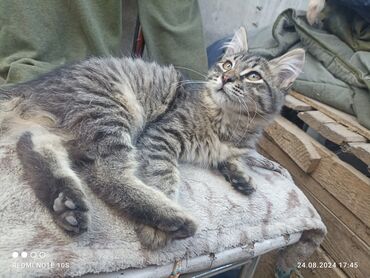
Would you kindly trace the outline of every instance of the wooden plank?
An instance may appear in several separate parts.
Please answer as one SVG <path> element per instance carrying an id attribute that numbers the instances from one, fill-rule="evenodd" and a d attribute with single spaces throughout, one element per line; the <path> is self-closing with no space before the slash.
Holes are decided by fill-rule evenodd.
<path id="1" fill-rule="evenodd" d="M 359 268 L 342 268 L 343 271 L 352 277 L 362 277 L 366 278 L 370 277 L 370 270 L 369 266 L 370 258 L 370 248 L 366 245 L 346 226 L 319 200 L 303 188 L 305 194 L 318 211 L 329 232 L 322 244 L 323 247 L 338 264 L 340 262 L 357 263 Z"/>
<path id="2" fill-rule="evenodd" d="M 259 144 L 261 153 L 267 157 L 270 157 L 278 162 L 290 172 L 298 186 L 302 188 L 303 187 L 318 199 L 325 203 L 325 204 L 335 216 L 352 229 L 352 231 L 368 245 L 370 246 L 370 236 L 369 229 L 362 220 L 355 215 L 317 182 L 309 175 L 302 171 L 294 161 L 289 158 L 290 157 L 274 143 L 265 137 L 262 137 L 258 144 Z"/>
<path id="3" fill-rule="evenodd" d="M 301 101 L 294 97 L 290 95 L 286 95 L 285 100 L 285 101 L 284 105 L 287 107 L 296 111 L 307 111 L 312 110 L 312 107 L 304 102 Z"/>
<path id="4" fill-rule="evenodd" d="M 307 121 L 306 123 L 311 127 L 315 129 L 318 129 L 322 124 L 335 123 L 337 122 L 323 113 L 319 111 L 308 111 L 306 112 L 302 112 L 298 114 L 301 119 Z"/>
<path id="5" fill-rule="evenodd" d="M 314 171 L 311 172 L 311 176 L 337 199 L 360 219 L 370 228 L 370 219 L 369 215 L 370 207 L 370 179 L 350 165 L 339 159 L 336 155 L 309 136 L 305 133 L 299 137 L 306 142 L 310 142 L 315 147 L 321 158 L 319 164 Z M 272 126 L 277 130 L 274 132 L 267 132 L 270 130 L 266 130 L 266 132 L 276 143 L 276 134 L 280 135 L 288 132 L 298 133 L 299 129 L 286 119 L 280 116 Z M 291 143 L 287 146 L 288 150 L 284 145 L 277 144 L 291 157 L 287 151 L 296 155 L 299 156 L 300 150 L 294 145 Z M 295 162 L 297 161 L 292 158 Z"/>
<path id="6" fill-rule="evenodd" d="M 275 250 L 263 255 L 257 267 L 255 274 L 252 278 L 259 278 L 274 277 L 274 272 L 278 255 L 278 251 Z M 330 269 L 329 268 L 317 269 L 305 269 L 301 268 L 296 270 L 302 275 L 300 276 L 293 273 L 291 277 L 298 277 L 327 278 L 344 278 L 349 277 L 338 268 L 334 268 Z M 331 264 L 335 261 L 321 248 L 318 248 L 311 257 L 306 260 L 306 263 L 311 262 L 316 262 L 317 266 L 321 263 L 327 263 Z"/>
<path id="7" fill-rule="evenodd" d="M 349 148 L 345 151 L 348 151 L 355 155 L 358 158 L 364 162 L 365 164 L 370 165 L 370 143 L 349 143 L 348 146 Z"/>
<path id="8" fill-rule="evenodd" d="M 272 251 L 267 253 L 261 256 L 261 258 L 254 275 L 253 278 L 258 278 L 275 277 L 275 271 L 278 253 L 278 250 L 274 250 Z"/>
<path id="9" fill-rule="evenodd" d="M 320 164 L 312 174 L 312 177 L 318 182 L 359 218 L 370 228 L 370 179 L 353 167 L 339 159 L 335 154 L 317 142 L 312 142 L 321 156 Z"/>
<path id="10" fill-rule="evenodd" d="M 306 173 L 310 173 L 316 168 L 320 161 L 320 156 L 314 147 L 305 133 L 293 124 L 281 117 L 280 117 L 271 124 L 265 130 L 273 139 Z"/>
<path id="11" fill-rule="evenodd" d="M 323 267 L 324 268 L 303 268 L 299 269 L 300 273 L 305 277 L 322 278 L 343 278 L 348 277 L 341 269 L 336 267 L 332 268 L 328 267 L 330 266 L 334 266 L 335 261 L 321 248 L 318 248 L 312 256 L 307 260 L 306 261 L 306 265 L 310 262 Z"/>
<path id="12" fill-rule="evenodd" d="M 366 138 L 350 130 L 343 125 L 339 124 L 329 117 L 323 113 L 319 111 L 307 111 L 298 113 L 298 117 L 315 130 L 325 138 L 339 145 L 346 143 L 353 142 L 367 142 Z"/>
<path id="13" fill-rule="evenodd" d="M 336 120 L 339 123 L 343 124 L 351 130 L 360 134 L 370 140 L 370 130 L 361 125 L 354 116 L 345 113 L 327 105 L 315 100 L 308 97 L 302 95 L 297 92 L 292 91 L 290 94 L 296 98 L 308 104 L 314 108 L 322 112 Z"/>
<path id="14" fill-rule="evenodd" d="M 342 270 L 351 277 L 370 277 L 370 269 L 367 264 L 370 260 L 370 247 L 364 242 L 339 219 L 329 209 L 323 202 L 318 199 L 306 188 L 304 182 L 302 185 L 295 174 L 287 167 L 293 175 L 293 177 L 298 185 L 318 211 L 322 218 L 328 229 L 328 233 L 322 244 L 323 247 L 326 251 L 337 263 L 342 262 L 358 262 L 358 268 L 343 268 Z M 260 145 L 265 152 L 271 154 L 271 156 L 281 163 L 281 157 L 278 153 L 283 154 L 281 150 L 277 152 L 280 148 L 266 138 L 262 138 Z M 285 155 L 284 162 L 289 161 L 294 162 Z M 303 176 L 309 176 L 308 174 L 302 173 Z M 295 169 L 299 169 L 297 165 Z"/>

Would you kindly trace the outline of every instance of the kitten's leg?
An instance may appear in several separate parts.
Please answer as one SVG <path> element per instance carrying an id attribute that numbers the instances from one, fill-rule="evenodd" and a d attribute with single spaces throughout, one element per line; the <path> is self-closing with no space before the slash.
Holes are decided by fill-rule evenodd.
<path id="1" fill-rule="evenodd" d="M 171 199 L 176 201 L 178 196 L 178 190 L 180 177 L 177 165 L 177 155 L 176 148 L 171 146 L 170 138 L 163 138 L 159 141 L 152 138 L 142 138 L 142 143 L 137 147 L 140 149 L 139 164 L 138 172 L 140 179 L 144 181 L 144 183 L 158 189 Z M 162 233 L 157 229 L 147 225 L 140 225 L 138 228 L 138 234 L 142 241 L 145 245 L 161 247 L 165 245 L 170 240 L 176 238 L 181 238 L 184 236 L 180 233 L 174 234 L 168 234 Z"/>
<path id="2" fill-rule="evenodd" d="M 59 137 L 41 128 L 36 128 L 29 132 L 24 132 L 17 143 L 17 153 L 23 167 L 25 177 L 32 187 L 36 195 L 43 204 L 48 208 L 56 222 L 65 230 L 75 233 L 81 233 L 87 229 L 89 219 L 87 214 L 88 208 L 84 193 L 81 186 L 81 181 L 74 171 L 70 167 L 70 165 L 67 152 L 63 146 Z"/>
<path id="3" fill-rule="evenodd" d="M 98 194 L 108 203 L 115 208 L 127 214 L 140 223 L 155 228 L 156 233 L 162 238 L 185 238 L 193 235 L 196 230 L 196 224 L 192 217 L 187 214 L 183 209 L 170 199 L 163 193 L 156 189 L 145 184 L 136 176 L 137 170 L 137 165 L 135 151 L 132 146 L 112 146 L 114 150 L 105 156 L 98 157 L 86 177 L 90 186 Z M 162 245 L 157 242 L 145 240 L 145 232 L 153 229 L 147 229 L 139 235 L 144 244 L 151 248 L 155 248 Z"/>
<path id="4" fill-rule="evenodd" d="M 258 153 L 254 150 L 251 150 L 248 154 L 243 157 L 243 159 L 248 166 L 251 167 L 257 167 L 265 169 L 276 172 L 286 177 L 291 178 L 291 177 L 288 171 L 279 164 L 275 162 L 270 160 Z"/>
<path id="5" fill-rule="evenodd" d="M 252 178 L 245 172 L 245 162 L 243 167 L 243 160 L 240 158 L 233 158 L 219 164 L 218 168 L 221 173 L 230 184 L 236 189 L 244 194 L 249 195 L 254 192 L 256 187 L 254 183 Z"/>

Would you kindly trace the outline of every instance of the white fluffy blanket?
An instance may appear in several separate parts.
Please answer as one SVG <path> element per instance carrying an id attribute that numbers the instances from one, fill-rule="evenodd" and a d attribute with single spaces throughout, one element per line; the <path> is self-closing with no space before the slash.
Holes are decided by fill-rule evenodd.
<path id="1" fill-rule="evenodd" d="M 14 144 L 0 144 L 0 277 L 61 276 L 76 276 L 88 273 L 110 272 L 130 268 L 142 268 L 148 266 L 169 264 L 179 259 L 187 259 L 219 252 L 237 247 L 243 247 L 253 256 L 254 243 L 298 232 L 304 232 L 299 242 L 290 246 L 281 254 L 280 267 L 287 268 L 310 255 L 322 240 L 327 230 L 316 211 L 303 194 L 292 181 L 276 173 L 263 170 L 250 171 L 258 186 L 257 191 L 250 196 L 245 196 L 234 190 L 218 173 L 186 165 L 182 166 L 181 205 L 199 220 L 199 228 L 194 237 L 174 242 L 163 249 L 155 251 L 148 251 L 141 246 L 134 231 L 134 224 L 128 219 L 109 208 L 87 188 L 86 191 L 93 204 L 91 211 L 92 219 L 88 232 L 76 237 L 70 237 L 64 234 L 52 220 L 45 208 L 38 202 L 29 186 L 22 179 L 21 168 L 14 150 Z M 27 258 L 22 257 L 22 252 L 27 252 Z"/>

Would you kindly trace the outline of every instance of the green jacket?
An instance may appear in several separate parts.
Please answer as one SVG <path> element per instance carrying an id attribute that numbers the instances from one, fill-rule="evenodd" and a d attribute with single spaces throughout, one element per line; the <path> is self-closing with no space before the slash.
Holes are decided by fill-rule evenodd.
<path id="1" fill-rule="evenodd" d="M 353 15 L 349 16 L 346 10 L 332 7 L 328 7 L 325 12 L 330 14 L 325 20 L 323 29 L 314 28 L 307 23 L 304 13 L 289 9 L 280 14 L 273 26 L 271 36 L 271 27 L 262 30 L 249 38 L 251 51 L 270 57 L 274 57 L 282 54 L 291 48 L 302 47 L 307 50 L 306 61 L 303 72 L 292 87 L 301 93 L 345 112 L 356 116 L 361 124 L 370 129 L 370 25 L 359 17 Z"/>

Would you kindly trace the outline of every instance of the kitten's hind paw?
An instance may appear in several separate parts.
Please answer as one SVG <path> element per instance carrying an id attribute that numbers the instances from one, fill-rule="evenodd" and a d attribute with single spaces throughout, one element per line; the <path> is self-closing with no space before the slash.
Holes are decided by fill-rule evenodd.
<path id="1" fill-rule="evenodd" d="M 54 201 L 53 205 L 54 217 L 58 225 L 62 227 L 66 231 L 74 233 L 79 234 L 87 230 L 87 228 L 89 221 L 88 209 L 84 201 L 80 198 L 75 198 L 69 197 L 64 193 L 62 191 Z"/>
<path id="2" fill-rule="evenodd" d="M 176 239 L 180 239 L 189 237 L 194 235 L 197 229 L 197 225 L 195 221 L 192 217 L 181 211 L 173 211 L 169 209 L 167 214 L 163 214 L 161 218 L 156 225 L 159 229 L 170 234 L 172 238 Z"/>
<path id="3" fill-rule="evenodd" d="M 144 224 L 140 224 L 136 229 L 137 234 L 142 245 L 149 249 L 154 250 L 160 248 L 162 248 L 172 239 L 169 234 L 160 230 Z"/>
<path id="4" fill-rule="evenodd" d="M 169 242 L 176 239 L 182 239 L 193 236 L 196 233 L 197 225 L 194 220 L 184 214 L 175 216 L 171 219 L 166 219 L 166 217 L 163 218 L 163 222 L 154 227 L 147 225 L 143 224 L 139 224 L 136 230 L 141 243 L 146 247 L 153 250 L 159 248 L 163 247 Z"/>

